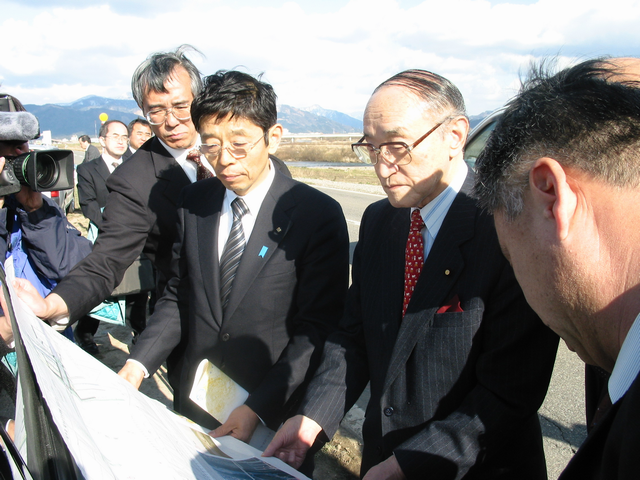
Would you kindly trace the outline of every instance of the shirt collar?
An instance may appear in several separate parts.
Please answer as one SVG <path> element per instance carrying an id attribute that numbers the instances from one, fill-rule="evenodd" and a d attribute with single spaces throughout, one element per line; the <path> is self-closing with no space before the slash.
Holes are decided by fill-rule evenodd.
<path id="1" fill-rule="evenodd" d="M 243 196 L 242 197 L 251 215 L 255 217 L 258 213 L 266 195 L 270 188 L 275 177 L 275 169 L 273 164 L 269 158 L 269 171 L 267 177 L 250 192 Z M 232 190 L 226 189 L 225 196 L 225 201 L 230 205 L 233 200 L 238 196 Z"/>
<path id="2" fill-rule="evenodd" d="M 169 146 L 158 137 L 158 139 L 165 148 L 178 163 L 181 163 L 182 161 L 186 161 L 186 158 L 189 152 L 200 145 L 200 136 L 198 135 L 194 144 L 190 147 L 186 149 L 175 149 Z"/>
<path id="3" fill-rule="evenodd" d="M 608 383 L 608 388 L 612 403 L 618 401 L 627 391 L 640 372 L 640 315 L 639 313 L 626 336 L 619 353 L 612 373 Z"/>
<path id="4" fill-rule="evenodd" d="M 426 205 L 420 209 L 426 228 L 432 238 L 436 237 L 447 213 L 455 198 L 460 191 L 468 173 L 468 166 L 463 162 L 462 166 L 458 168 L 451 183 L 435 198 Z M 415 207 L 411 209 L 411 213 L 416 209 Z"/>

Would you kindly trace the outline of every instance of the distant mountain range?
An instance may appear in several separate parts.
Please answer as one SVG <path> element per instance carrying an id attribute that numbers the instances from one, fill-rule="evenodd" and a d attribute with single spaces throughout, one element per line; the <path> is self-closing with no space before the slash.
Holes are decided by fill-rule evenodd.
<path id="1" fill-rule="evenodd" d="M 106 113 L 110 119 L 116 119 L 127 123 L 143 114 L 133 99 L 113 99 L 96 96 L 88 96 L 67 104 L 25 105 L 28 111 L 34 114 L 39 119 L 41 131 L 51 130 L 53 138 L 58 139 L 75 135 L 87 134 L 93 137 L 97 136 L 101 123 L 98 116 L 102 113 Z M 278 120 L 289 133 L 321 133 L 328 134 L 357 133 L 362 132 L 363 126 L 362 121 L 338 111 L 325 109 L 317 105 L 301 109 L 286 105 L 279 105 L 278 110 Z M 472 127 L 491 112 L 483 112 L 482 114 L 469 117 Z"/>
<path id="2" fill-rule="evenodd" d="M 110 119 L 115 119 L 128 123 L 142 114 L 134 100 L 113 99 L 96 96 L 89 96 L 67 104 L 25 105 L 28 111 L 34 114 L 39 119 L 41 131 L 51 130 L 54 138 L 69 137 L 73 135 L 89 134 L 94 137 L 98 134 L 101 123 L 98 116 L 102 113 L 106 113 Z M 278 109 L 278 121 L 291 133 L 350 133 L 362 131 L 362 122 L 343 113 L 315 106 L 305 110 L 281 104 Z"/>

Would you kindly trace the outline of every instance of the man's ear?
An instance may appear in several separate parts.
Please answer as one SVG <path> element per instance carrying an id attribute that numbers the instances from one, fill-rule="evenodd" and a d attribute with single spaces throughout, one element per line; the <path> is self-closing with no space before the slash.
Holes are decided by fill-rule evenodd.
<path id="1" fill-rule="evenodd" d="M 99 142 L 104 149 L 106 147 L 106 143 L 104 138 L 103 137 L 99 137 Z"/>
<path id="2" fill-rule="evenodd" d="M 450 148 L 451 150 L 450 157 L 453 158 L 459 155 L 462 151 L 465 145 L 469 129 L 469 123 L 466 117 L 461 116 L 450 121 L 448 136 L 450 136 Z"/>
<path id="3" fill-rule="evenodd" d="M 283 128 L 279 123 L 269 129 L 269 154 L 275 154 L 278 148 L 283 135 Z"/>
<path id="4" fill-rule="evenodd" d="M 544 157 L 535 161 L 529 175 L 530 188 L 533 199 L 534 208 L 546 218 L 555 222 L 557 235 L 560 240 L 566 239 L 570 232 L 573 217 L 576 213 L 577 201 L 577 196 L 569 181 L 565 170 L 562 165 L 552 158 Z"/>

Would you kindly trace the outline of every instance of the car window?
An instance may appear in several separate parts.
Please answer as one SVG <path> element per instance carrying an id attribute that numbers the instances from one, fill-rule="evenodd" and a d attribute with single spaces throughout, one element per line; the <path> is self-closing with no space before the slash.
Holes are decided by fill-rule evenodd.
<path id="1" fill-rule="evenodd" d="M 464 159 L 471 168 L 475 167 L 476 160 L 486 143 L 490 134 L 494 129 L 499 117 L 496 117 L 493 121 L 485 126 L 479 132 L 473 132 L 465 148 Z"/>

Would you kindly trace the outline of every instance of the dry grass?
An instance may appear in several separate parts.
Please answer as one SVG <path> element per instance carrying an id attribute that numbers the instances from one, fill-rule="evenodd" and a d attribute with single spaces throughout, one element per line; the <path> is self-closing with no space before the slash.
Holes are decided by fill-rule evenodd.
<path id="1" fill-rule="evenodd" d="M 294 179 L 315 179 L 358 184 L 371 185 L 379 185 L 379 181 L 372 167 L 329 167 L 325 168 L 309 167 L 297 167 L 289 164 L 288 167 Z"/>
<path id="2" fill-rule="evenodd" d="M 329 162 L 336 163 L 354 163 L 358 161 L 351 149 L 350 145 L 340 144 L 281 144 L 277 152 L 277 156 L 285 161 Z"/>

